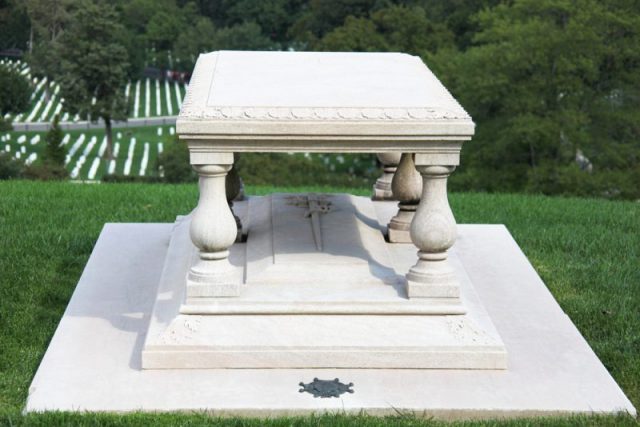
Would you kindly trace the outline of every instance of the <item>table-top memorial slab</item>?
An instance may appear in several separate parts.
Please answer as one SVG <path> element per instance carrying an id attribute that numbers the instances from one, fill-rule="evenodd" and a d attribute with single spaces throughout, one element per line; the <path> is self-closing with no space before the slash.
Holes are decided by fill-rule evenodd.
<path id="1" fill-rule="evenodd" d="M 225 180 L 234 163 L 236 154 L 244 152 L 343 152 L 402 153 L 397 175 L 403 177 L 414 174 L 414 178 L 402 182 L 415 184 L 416 188 L 404 193 L 411 195 L 408 201 L 401 200 L 400 212 L 391 222 L 389 236 L 391 242 L 413 243 L 419 248 L 418 261 L 407 274 L 406 292 L 409 298 L 443 298 L 460 300 L 459 280 L 446 258 L 446 251 L 455 242 L 455 221 L 446 197 L 446 180 L 459 163 L 462 144 L 473 136 L 475 126 L 470 117 L 419 57 L 397 53 L 275 52 L 220 51 L 199 55 L 176 126 L 178 137 L 188 145 L 190 161 L 200 177 L 200 200 L 191 220 L 190 236 L 199 253 L 199 259 L 191 266 L 187 279 L 187 298 L 238 297 L 242 289 L 228 260 L 230 246 L 238 239 L 238 223 L 226 202 Z M 422 181 L 426 203 L 418 209 Z"/>
<path id="2" fill-rule="evenodd" d="M 376 152 L 384 151 L 419 152 L 430 147 L 425 141 L 466 141 L 473 135 L 474 125 L 471 118 L 418 57 L 396 53 L 256 52 L 221 51 L 202 55 L 198 59 L 187 94 L 177 121 L 177 132 L 183 140 L 207 140 L 207 146 L 222 151 L 317 151 Z"/>

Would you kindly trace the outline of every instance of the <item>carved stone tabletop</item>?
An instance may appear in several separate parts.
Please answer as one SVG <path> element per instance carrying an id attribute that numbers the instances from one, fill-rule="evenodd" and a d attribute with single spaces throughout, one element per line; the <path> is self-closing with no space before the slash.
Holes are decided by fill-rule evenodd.
<path id="1" fill-rule="evenodd" d="M 423 140 L 469 140 L 475 128 L 470 117 L 418 57 L 396 53 L 250 52 L 220 51 L 201 55 L 196 64 L 188 91 L 177 121 L 177 130 L 183 139 L 207 139 L 209 145 L 225 151 L 291 151 L 298 148 L 308 151 L 378 152 L 382 146 L 387 151 L 406 151 L 424 146 Z M 325 139 L 331 137 L 325 144 L 308 139 Z"/>
<path id="2" fill-rule="evenodd" d="M 350 152 L 399 153 L 403 155 L 394 180 L 393 195 L 399 194 L 400 213 L 391 221 L 389 238 L 393 242 L 412 242 L 419 248 L 418 261 L 406 276 L 408 298 L 459 298 L 459 284 L 447 260 L 447 251 L 456 239 L 456 223 L 447 201 L 446 180 L 459 163 L 461 146 L 475 133 L 471 118 L 418 57 L 397 53 L 247 52 L 223 51 L 200 55 L 177 121 L 177 133 L 189 146 L 191 163 L 200 176 L 200 200 L 192 218 L 190 236 L 200 255 L 187 277 L 187 298 L 233 297 L 239 295 L 240 287 L 232 277 L 228 249 L 236 239 L 238 226 L 226 201 L 224 179 L 234 163 L 234 152 Z"/>

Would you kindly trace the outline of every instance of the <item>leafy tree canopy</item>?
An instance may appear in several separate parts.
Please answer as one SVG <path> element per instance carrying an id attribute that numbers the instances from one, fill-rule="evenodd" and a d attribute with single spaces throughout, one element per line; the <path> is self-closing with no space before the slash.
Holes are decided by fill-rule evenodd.
<path id="1" fill-rule="evenodd" d="M 28 80 L 17 72 L 4 67 L 0 67 L 0 114 L 3 116 L 9 113 L 19 113 L 24 111 L 28 107 L 30 98 L 31 90 Z"/>
<path id="2" fill-rule="evenodd" d="M 435 23 L 428 18 L 424 9 L 417 7 L 391 6 L 372 13 L 369 18 L 348 16 L 342 26 L 336 28 L 327 34 L 314 45 L 316 49 L 331 51 L 393 51 L 410 53 L 418 55 L 427 56 L 441 48 L 453 47 L 454 36 L 444 24 Z"/>
<path id="3" fill-rule="evenodd" d="M 9 49 L 20 49 L 25 50 L 28 46 L 30 23 L 26 8 L 21 0 L 0 0 L 0 50 Z"/>
<path id="4" fill-rule="evenodd" d="M 44 137 L 46 145 L 43 154 L 43 160 L 64 169 L 65 163 L 66 152 L 65 148 L 62 144 L 64 133 L 59 124 L 60 116 L 56 115 L 50 129 Z"/>
<path id="5" fill-rule="evenodd" d="M 30 47 L 29 40 L 33 40 L 28 59 L 34 72 L 61 80 L 67 103 L 95 118 L 112 119 L 124 116 L 125 108 L 121 94 L 125 79 L 139 79 L 146 66 L 190 72 L 200 52 L 224 49 L 276 49 L 340 51 L 401 51 L 420 56 L 472 115 L 477 125 L 475 137 L 464 148 L 462 166 L 451 178 L 453 188 L 466 189 L 600 195 L 611 197 L 640 198 L 640 4 L 639 0 L 375 0 L 112 0 L 0 0 L 0 45 Z"/>
<path id="6" fill-rule="evenodd" d="M 11 130 L 11 122 L 4 117 L 9 113 L 17 114 L 26 110 L 29 104 L 31 89 L 28 81 L 18 73 L 5 67 L 0 67 L 0 131 Z"/>
<path id="7" fill-rule="evenodd" d="M 639 170 L 640 161 L 640 17 L 621 8 L 594 0 L 521 0 L 482 11 L 476 16 L 480 30 L 475 36 L 471 47 L 453 59 L 452 65 L 444 75 L 459 98 L 479 124 L 477 135 L 469 146 L 465 163 L 472 169 L 483 169 L 486 173 L 480 178 L 476 175 L 476 187 L 485 189 L 506 188 L 514 190 L 530 189 L 547 192 L 560 180 L 563 173 L 573 173 L 574 161 L 580 152 L 588 158 L 596 172 L 618 169 Z M 551 175 L 558 179 L 548 181 Z"/>
<path id="8" fill-rule="evenodd" d="M 127 116 L 127 106 L 123 90 L 127 80 L 126 72 L 128 65 L 127 51 L 119 41 L 118 35 L 123 31 L 115 9 L 106 2 L 90 0 L 82 0 L 75 11 L 71 23 L 61 38 L 59 52 L 61 72 L 59 79 L 62 94 L 70 111 L 88 114 L 92 120 L 102 119 L 105 123 L 108 141 L 107 156 L 111 157 L 111 120 L 125 120 Z"/>

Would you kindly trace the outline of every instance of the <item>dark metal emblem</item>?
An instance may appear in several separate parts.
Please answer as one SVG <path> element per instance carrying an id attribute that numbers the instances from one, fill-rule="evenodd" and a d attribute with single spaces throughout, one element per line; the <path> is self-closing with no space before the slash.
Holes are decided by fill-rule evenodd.
<path id="1" fill-rule="evenodd" d="M 327 398 L 332 397 L 338 397 L 345 392 L 354 393 L 353 387 L 353 383 L 345 384 L 341 382 L 336 378 L 333 380 L 319 380 L 318 378 L 314 378 L 313 382 L 306 384 L 300 381 L 299 386 L 302 387 L 299 391 L 300 393 L 307 392 L 311 394 L 315 397 Z"/>

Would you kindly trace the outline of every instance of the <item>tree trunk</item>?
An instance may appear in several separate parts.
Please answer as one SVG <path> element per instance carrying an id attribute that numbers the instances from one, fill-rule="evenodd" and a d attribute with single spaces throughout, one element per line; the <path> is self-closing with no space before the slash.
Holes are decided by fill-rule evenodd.
<path id="1" fill-rule="evenodd" d="M 105 125 L 105 133 L 107 140 L 107 145 L 105 153 L 105 157 L 108 161 L 113 159 L 113 150 L 112 129 L 112 125 L 110 116 L 105 116 L 107 117 L 103 117 Z"/>

